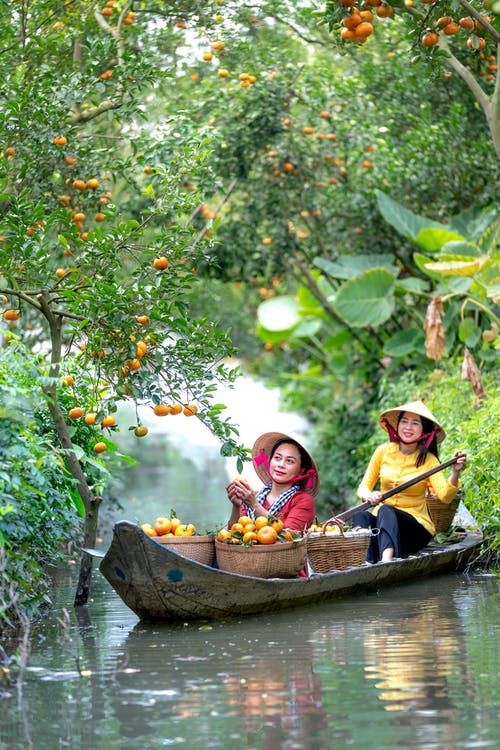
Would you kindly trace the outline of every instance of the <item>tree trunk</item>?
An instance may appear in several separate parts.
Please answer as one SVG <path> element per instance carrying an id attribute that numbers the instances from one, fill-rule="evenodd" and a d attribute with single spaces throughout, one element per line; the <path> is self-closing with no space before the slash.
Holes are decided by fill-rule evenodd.
<path id="1" fill-rule="evenodd" d="M 90 488 L 87 481 L 81 465 L 75 453 L 74 448 L 63 413 L 57 398 L 57 387 L 55 382 L 44 389 L 48 405 L 61 446 L 65 452 L 65 457 L 72 475 L 76 481 L 77 489 L 85 509 L 85 516 L 83 542 L 82 548 L 94 548 L 96 542 L 98 522 L 98 512 L 102 498 L 95 495 Z M 42 293 L 39 297 L 39 301 L 42 311 L 48 322 L 51 340 L 51 361 L 50 376 L 55 379 L 59 377 L 62 346 L 62 317 L 53 312 L 49 296 Z M 87 604 L 89 595 L 92 575 L 92 558 L 88 553 L 82 552 L 79 577 L 74 603 L 76 608 Z"/>

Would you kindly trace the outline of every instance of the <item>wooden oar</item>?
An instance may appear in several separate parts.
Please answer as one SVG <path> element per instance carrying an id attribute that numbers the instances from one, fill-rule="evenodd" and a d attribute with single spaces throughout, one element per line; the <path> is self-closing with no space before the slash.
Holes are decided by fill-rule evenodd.
<path id="1" fill-rule="evenodd" d="M 434 474 L 445 469 L 458 461 L 459 456 L 454 456 L 453 458 L 423 473 L 412 478 L 398 486 L 393 488 L 382 494 L 381 502 L 421 481 Z M 333 521 L 339 521 L 342 523 L 352 517 L 356 512 L 368 509 L 373 506 L 368 500 L 333 517 L 324 522 L 323 526 Z"/>

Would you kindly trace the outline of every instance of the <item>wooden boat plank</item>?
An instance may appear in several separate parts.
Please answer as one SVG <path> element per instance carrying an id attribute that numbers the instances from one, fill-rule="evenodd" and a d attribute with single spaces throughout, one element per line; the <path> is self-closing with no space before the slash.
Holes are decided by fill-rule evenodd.
<path id="1" fill-rule="evenodd" d="M 166 621 L 212 619 L 223 619 L 322 602 L 344 595 L 463 567 L 468 563 L 482 542 L 482 534 L 478 531 L 469 532 L 459 543 L 447 545 L 430 545 L 423 551 L 412 557 L 374 565 L 365 565 L 325 574 L 315 574 L 308 578 L 276 579 L 264 579 L 234 574 L 212 568 L 184 557 L 167 547 L 156 542 L 134 524 L 124 521 L 115 525 L 113 540 L 100 565 L 101 572 L 129 608 L 142 619 L 158 619 Z"/>

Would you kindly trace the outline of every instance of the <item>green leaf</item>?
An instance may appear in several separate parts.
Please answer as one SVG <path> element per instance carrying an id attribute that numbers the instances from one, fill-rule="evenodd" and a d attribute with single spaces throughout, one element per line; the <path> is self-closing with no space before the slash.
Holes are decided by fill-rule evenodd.
<path id="1" fill-rule="evenodd" d="M 470 318 L 466 318 L 459 324 L 459 338 L 467 347 L 471 349 L 475 348 L 482 338 L 482 329 Z"/>
<path id="2" fill-rule="evenodd" d="M 292 296 L 279 296 L 266 301 L 260 304 L 257 311 L 257 318 L 262 327 L 268 331 L 283 331 L 291 329 L 300 322 L 298 302 Z"/>
<path id="3" fill-rule="evenodd" d="M 432 278 L 436 280 L 440 280 L 442 278 L 442 274 L 437 272 L 438 271 L 433 271 L 428 268 L 428 264 L 433 262 L 426 256 L 422 254 L 418 253 L 414 253 L 413 259 L 418 268 L 427 275 Z"/>
<path id="4" fill-rule="evenodd" d="M 396 291 L 398 292 L 402 291 L 405 293 L 425 294 L 429 288 L 429 282 L 423 279 L 418 278 L 414 277 L 409 277 L 404 279 L 398 279 L 396 282 Z"/>
<path id="5" fill-rule="evenodd" d="M 463 237 L 448 230 L 432 228 L 427 227 L 427 228 L 420 230 L 415 240 L 426 252 L 436 252 L 442 248 L 445 245 L 453 241 L 458 242 L 465 242 Z"/>
<path id="6" fill-rule="evenodd" d="M 394 310 L 395 305 L 394 298 L 394 276 L 386 270 L 378 268 L 366 272 L 358 278 L 348 281 L 342 286 L 337 294 L 334 304 L 335 310 L 344 321 L 350 325 L 363 327 L 380 325 L 390 317 Z"/>
<path id="7" fill-rule="evenodd" d="M 351 279 L 361 275 L 366 271 L 375 268 L 384 268 L 392 273 L 396 276 L 399 272 L 399 268 L 394 259 L 394 255 L 384 254 L 354 256 L 342 256 L 335 262 L 319 257 L 314 258 L 313 263 L 331 277 L 341 279 Z"/>
<path id="8" fill-rule="evenodd" d="M 480 249 L 473 243 L 462 240 L 460 241 L 449 241 L 441 248 L 440 259 L 443 254 L 450 255 L 463 256 L 470 259 L 477 258 L 480 254 Z"/>
<path id="9" fill-rule="evenodd" d="M 272 344 L 272 345 L 280 343 L 290 338 L 294 329 L 286 329 L 282 331 L 270 331 L 258 323 L 257 324 L 255 330 L 257 336 L 265 343 Z"/>
<path id="10" fill-rule="evenodd" d="M 420 351 L 424 341 L 424 335 L 422 329 L 406 329 L 397 332 L 394 336 L 387 340 L 384 346 L 384 353 L 389 356 L 397 358 L 402 357 L 414 352 Z"/>
<path id="11" fill-rule="evenodd" d="M 490 260 L 488 256 L 480 256 L 482 257 L 470 261 L 456 260 L 451 259 L 447 260 L 442 260 L 434 262 L 428 262 L 425 266 L 426 270 L 443 274 L 466 276 L 472 276 L 480 272 Z M 453 258 L 457 256 L 450 256 Z"/>
<path id="12" fill-rule="evenodd" d="M 376 193 L 379 209 L 385 220 L 404 236 L 409 238 L 415 240 L 421 230 L 432 228 L 441 229 L 448 232 L 448 227 L 439 223 L 417 215 L 394 200 L 388 195 L 376 189 Z"/>
<path id="13" fill-rule="evenodd" d="M 79 493 L 75 490 L 70 492 L 70 496 L 73 504 L 75 507 L 80 517 L 84 518 L 86 514 L 85 506 L 81 497 Z"/>
<path id="14" fill-rule="evenodd" d="M 328 352 L 337 349 L 341 348 L 345 344 L 352 340 L 352 334 L 349 329 L 346 328 L 334 335 L 327 338 L 323 345 L 324 350 Z"/>
<path id="15" fill-rule="evenodd" d="M 308 317 L 304 319 L 296 326 L 292 330 L 290 335 L 294 338 L 308 338 L 316 335 L 323 325 L 322 320 L 319 318 Z"/>

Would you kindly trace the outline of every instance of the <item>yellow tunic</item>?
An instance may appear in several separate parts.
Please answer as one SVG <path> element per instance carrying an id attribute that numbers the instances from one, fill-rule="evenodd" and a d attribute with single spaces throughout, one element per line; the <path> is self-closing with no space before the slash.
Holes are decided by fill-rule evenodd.
<path id="1" fill-rule="evenodd" d="M 433 454 L 428 453 L 424 463 L 417 468 L 415 464 L 417 453 L 406 455 L 401 452 L 397 443 L 385 443 L 377 448 L 371 458 L 362 481 L 358 489 L 358 497 L 363 498 L 363 491 L 372 491 L 380 478 L 380 491 L 383 493 L 440 464 L 438 460 Z M 435 528 L 427 509 L 425 497 L 428 484 L 433 492 L 444 503 L 449 504 L 455 496 L 460 485 L 454 485 L 444 477 L 443 472 L 438 472 L 430 477 L 417 483 L 404 491 L 396 494 L 386 500 L 385 504 L 393 506 L 410 514 L 434 536 Z M 376 505 L 372 512 L 376 515 L 381 505 Z"/>

